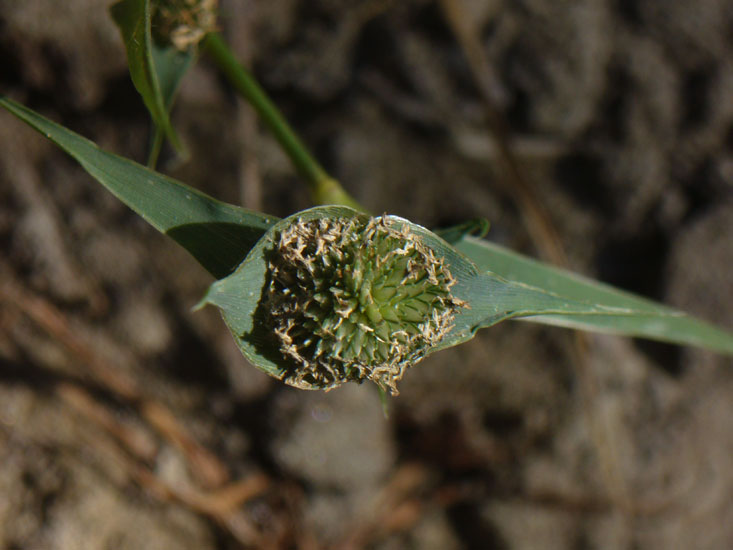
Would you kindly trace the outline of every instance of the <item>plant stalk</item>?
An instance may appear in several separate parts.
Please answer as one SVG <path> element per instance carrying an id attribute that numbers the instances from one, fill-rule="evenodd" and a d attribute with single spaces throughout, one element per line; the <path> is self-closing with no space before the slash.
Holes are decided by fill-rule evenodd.
<path id="1" fill-rule="evenodd" d="M 204 41 L 204 49 L 241 96 L 251 104 L 273 134 L 290 159 L 297 171 L 307 182 L 314 200 L 317 204 L 337 204 L 351 207 L 364 212 L 365 208 L 346 192 L 337 180 L 328 175 L 324 169 L 312 155 L 250 72 L 239 63 L 219 33 L 209 33 Z"/>

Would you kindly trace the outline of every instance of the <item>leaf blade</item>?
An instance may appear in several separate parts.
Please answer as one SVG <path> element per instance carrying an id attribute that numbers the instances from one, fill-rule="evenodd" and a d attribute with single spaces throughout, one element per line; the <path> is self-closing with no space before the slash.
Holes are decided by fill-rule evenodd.
<path id="1" fill-rule="evenodd" d="M 196 56 L 194 47 L 182 53 L 173 46 L 163 47 L 159 46 L 153 41 L 151 51 L 154 67 L 160 87 L 162 97 L 168 118 L 170 122 L 170 114 L 174 100 L 183 77 L 193 63 Z M 154 169 L 165 138 L 165 133 L 163 129 L 156 125 L 148 156 L 147 166 Z M 184 161 L 189 155 L 184 148 L 178 152 Z"/>
<path id="2" fill-rule="evenodd" d="M 482 272 L 491 272 L 507 280 L 521 283 L 564 298 L 570 301 L 581 301 L 615 309 L 613 314 L 605 315 L 601 312 L 584 314 L 547 313 L 524 317 L 530 321 L 585 330 L 652 339 L 676 344 L 698 346 L 733 356 L 733 334 L 709 323 L 677 310 L 570 272 L 543 263 L 506 249 L 493 243 L 468 236 L 463 236 L 452 244 L 474 261 Z M 623 314 L 625 308 L 629 313 Z"/>
<path id="3" fill-rule="evenodd" d="M 119 199 L 161 232 L 170 236 L 191 253 L 214 277 L 221 278 L 233 271 L 268 228 L 276 222 L 277 218 L 224 203 L 186 185 L 127 159 L 101 149 L 91 141 L 49 120 L 30 109 L 0 95 L 0 105 L 44 135 L 79 162 L 86 171 Z"/>
<path id="4" fill-rule="evenodd" d="M 175 91 L 182 75 L 179 73 L 182 67 L 188 68 L 185 63 L 167 66 L 157 69 L 153 53 L 154 47 L 151 31 L 151 21 L 149 0 L 121 0 L 110 8 L 111 14 L 120 31 L 126 50 L 130 75 L 134 85 L 141 96 L 156 126 L 169 140 L 176 150 L 182 150 L 182 145 L 169 119 L 169 111 Z M 162 74 L 165 78 L 162 84 L 160 80 Z M 157 56 L 159 62 L 163 60 L 161 56 Z"/>

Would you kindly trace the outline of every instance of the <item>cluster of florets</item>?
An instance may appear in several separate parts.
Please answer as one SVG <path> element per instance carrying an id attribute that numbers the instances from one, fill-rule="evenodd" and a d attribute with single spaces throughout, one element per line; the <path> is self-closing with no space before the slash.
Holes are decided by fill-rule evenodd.
<path id="1" fill-rule="evenodd" d="M 157 41 L 164 44 L 171 44 L 180 51 L 184 51 L 199 43 L 207 33 L 215 30 L 216 24 L 216 13 L 218 0 L 159 0 L 151 2 L 152 27 L 153 33 Z"/>
<path id="2" fill-rule="evenodd" d="M 456 310 L 466 304 L 450 294 L 455 281 L 444 262 L 411 231 L 407 223 L 381 218 L 357 217 L 349 218 L 298 220 L 277 234 L 269 259 L 269 272 L 266 290 L 269 322 L 282 354 L 293 362 L 293 368 L 285 376 L 289 384 L 302 387 L 333 388 L 347 381 L 371 380 L 397 394 L 396 382 L 401 379 L 407 367 L 423 358 L 450 331 Z"/>

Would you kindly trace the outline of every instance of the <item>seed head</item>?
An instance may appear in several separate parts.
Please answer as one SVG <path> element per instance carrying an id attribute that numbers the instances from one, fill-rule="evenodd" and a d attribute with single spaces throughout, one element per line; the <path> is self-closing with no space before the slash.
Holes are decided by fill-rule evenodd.
<path id="1" fill-rule="evenodd" d="M 153 32 L 157 41 L 163 44 L 171 44 L 180 51 L 186 51 L 192 46 L 197 44 L 207 33 L 216 30 L 216 12 L 218 0 L 154 0 L 151 4 L 152 26 Z"/>
<path id="2" fill-rule="evenodd" d="M 396 382 L 401 379 L 407 367 L 423 358 L 451 330 L 455 311 L 467 304 L 450 294 L 455 281 L 442 258 L 436 256 L 408 226 L 388 219 L 358 216 L 346 218 L 303 220 L 299 218 L 275 237 L 275 244 L 269 255 L 266 299 L 269 323 L 282 354 L 293 362 L 293 368 L 285 376 L 289 383 L 296 386 L 329 389 L 348 381 L 371 380 L 396 394 Z"/>

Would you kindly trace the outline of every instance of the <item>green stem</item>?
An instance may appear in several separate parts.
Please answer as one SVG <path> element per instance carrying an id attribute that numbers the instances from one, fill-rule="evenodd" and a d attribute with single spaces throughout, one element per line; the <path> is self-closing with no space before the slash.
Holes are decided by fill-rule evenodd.
<path id="1" fill-rule="evenodd" d="M 292 162 L 299 174 L 308 182 L 314 201 L 319 204 L 341 204 L 362 211 L 366 210 L 345 191 L 338 181 L 328 175 L 319 163 L 314 158 L 255 79 L 252 74 L 239 63 L 220 35 L 216 33 L 209 33 L 204 42 L 205 50 L 234 87 L 254 108 L 262 118 Z"/>
<path id="2" fill-rule="evenodd" d="M 148 156 L 147 167 L 153 170 L 155 170 L 165 136 L 162 130 L 156 125 L 153 130 L 153 137 Z"/>

